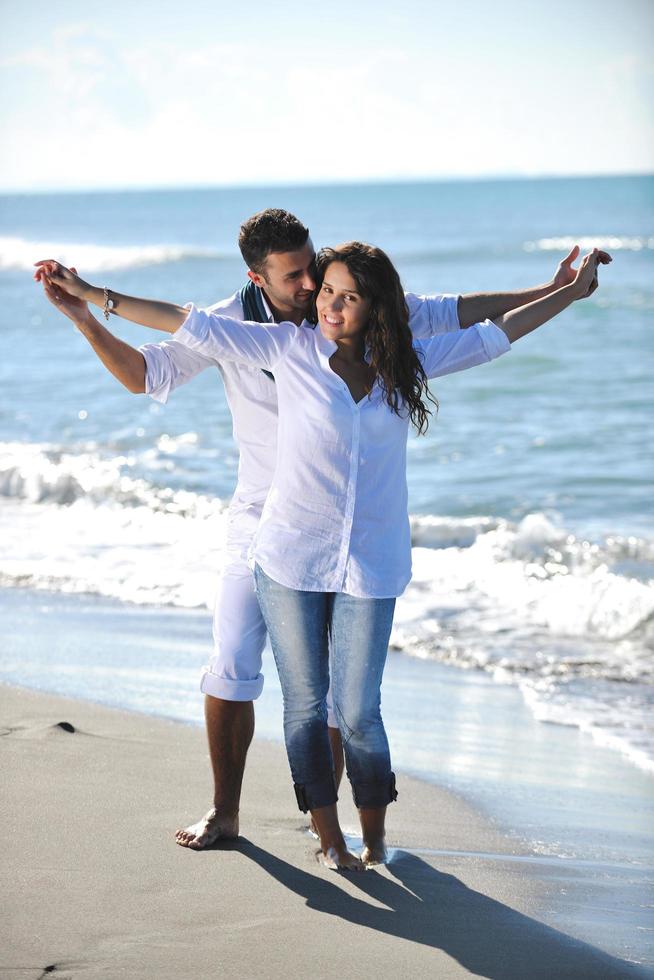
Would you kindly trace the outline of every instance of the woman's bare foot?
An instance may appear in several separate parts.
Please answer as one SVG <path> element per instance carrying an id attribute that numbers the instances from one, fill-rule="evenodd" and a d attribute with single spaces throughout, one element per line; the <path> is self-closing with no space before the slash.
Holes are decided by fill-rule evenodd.
<path id="1" fill-rule="evenodd" d="M 362 831 L 363 843 L 363 849 L 360 858 L 366 867 L 387 863 L 387 853 L 385 843 L 385 821 L 386 807 L 379 808 L 360 808 L 359 813 Z"/>
<path id="2" fill-rule="evenodd" d="M 348 850 L 338 819 L 336 804 L 331 805 L 311 810 L 312 826 L 319 836 L 321 847 L 320 859 L 322 864 L 331 869 L 354 870 L 358 871 L 365 870 L 361 860 Z"/>
<path id="3" fill-rule="evenodd" d="M 361 855 L 361 861 L 367 868 L 373 866 L 387 863 L 388 855 L 384 839 L 383 837 L 377 841 L 365 842 Z"/>
<path id="4" fill-rule="evenodd" d="M 364 865 L 358 857 L 348 850 L 344 841 L 342 845 L 326 847 L 320 854 L 319 859 L 324 866 L 332 870 L 342 870 L 361 871 L 365 870 Z"/>
<path id="5" fill-rule="evenodd" d="M 196 823 L 184 829 L 178 830 L 175 836 L 176 842 L 181 846 L 199 850 L 209 847 L 219 840 L 233 839 L 238 837 L 239 826 L 238 815 L 228 816 L 212 808 Z"/>

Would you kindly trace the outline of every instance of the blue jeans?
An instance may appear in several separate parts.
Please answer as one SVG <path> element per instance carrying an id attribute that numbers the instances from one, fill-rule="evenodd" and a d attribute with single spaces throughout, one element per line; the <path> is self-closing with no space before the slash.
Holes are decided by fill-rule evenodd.
<path id="1" fill-rule="evenodd" d="M 330 679 L 330 652 L 334 710 L 342 738 L 347 772 L 357 807 L 370 808 L 383 807 L 396 798 L 394 775 L 391 770 L 389 749 L 380 711 L 380 688 L 394 613 L 395 599 L 357 598 L 346 594 L 299 591 L 284 587 L 267 576 L 260 567 L 255 566 L 256 591 L 269 634 L 283 692 L 285 742 L 299 807 L 304 812 L 333 804 L 337 799 L 327 721 L 326 697 Z"/>

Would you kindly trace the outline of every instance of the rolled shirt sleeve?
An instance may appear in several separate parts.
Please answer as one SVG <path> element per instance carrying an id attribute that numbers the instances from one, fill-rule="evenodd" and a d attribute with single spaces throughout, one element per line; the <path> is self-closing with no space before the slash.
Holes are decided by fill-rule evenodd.
<path id="1" fill-rule="evenodd" d="M 142 345 L 139 349 L 145 360 L 145 392 L 158 402 L 165 403 L 173 390 L 189 381 L 207 368 L 217 366 L 215 361 L 173 339 L 159 343 Z"/>
<path id="2" fill-rule="evenodd" d="M 212 360 L 229 360 L 272 370 L 286 355 L 297 339 L 301 328 L 290 322 L 284 322 L 272 325 L 238 320 L 198 308 L 191 304 L 187 318 L 174 335 L 174 339 L 192 351 Z"/>
<path id="3" fill-rule="evenodd" d="M 422 339 L 461 329 L 458 314 L 458 306 L 459 296 L 455 294 L 446 294 L 425 296 L 406 292 L 405 297 L 409 311 L 409 326 L 415 338 Z"/>
<path id="4" fill-rule="evenodd" d="M 425 340 L 415 340 L 414 345 L 428 378 L 433 378 L 447 374 L 459 372 L 494 359 L 509 351 L 511 346 L 506 333 L 489 319 L 471 326 L 465 330 L 433 337 Z"/>

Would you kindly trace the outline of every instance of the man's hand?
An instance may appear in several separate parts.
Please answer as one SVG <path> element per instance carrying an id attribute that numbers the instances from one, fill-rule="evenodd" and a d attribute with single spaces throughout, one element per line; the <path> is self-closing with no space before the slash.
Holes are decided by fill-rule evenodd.
<path id="1" fill-rule="evenodd" d="M 33 278 L 38 282 L 48 283 L 55 291 L 46 294 L 53 305 L 63 302 L 63 295 L 67 297 L 65 304 L 58 307 L 69 317 L 75 308 L 68 302 L 72 297 L 103 309 L 106 317 L 107 289 L 94 286 L 80 278 L 74 269 L 69 269 L 52 259 L 35 262 L 36 270 Z M 111 312 L 127 320 L 170 333 L 175 333 L 188 316 L 188 309 L 162 301 L 142 299 L 118 293 L 111 290 Z"/>
<path id="2" fill-rule="evenodd" d="M 50 278 L 45 269 L 41 268 L 37 272 L 34 278 L 42 283 L 45 295 L 51 304 L 77 325 L 89 317 L 89 310 L 86 302 L 82 299 L 64 289 Z M 67 286 L 69 280 L 82 282 L 76 275 L 76 269 L 71 267 L 70 271 L 59 266 L 67 273 L 69 279 L 57 276 L 57 282 L 65 281 Z"/>
<path id="3" fill-rule="evenodd" d="M 579 245 L 575 245 L 568 255 L 559 263 L 553 281 L 554 288 L 558 289 L 568 285 L 574 282 L 578 274 L 578 270 L 572 267 L 579 255 L 580 251 Z M 612 257 L 606 252 L 599 250 L 595 250 L 595 254 L 597 259 L 597 264 L 608 264 L 612 261 Z M 589 295 L 597 289 L 598 285 L 596 274 L 587 295 Z"/>
<path id="4" fill-rule="evenodd" d="M 35 264 L 36 268 L 34 275 L 35 281 L 43 281 L 46 277 L 51 284 L 66 292 L 71 297 L 76 297 L 80 299 L 86 299 L 90 287 L 88 283 L 81 279 L 73 268 L 69 269 L 56 261 L 57 260 L 41 260 Z"/>
<path id="5" fill-rule="evenodd" d="M 146 368 L 144 356 L 137 350 L 116 337 L 93 317 L 83 295 L 86 283 L 78 277 L 75 267 L 69 269 L 51 260 L 38 263 L 34 279 L 42 284 L 46 297 L 53 306 L 71 320 L 88 341 L 103 364 L 132 393 L 144 393 L 146 389 Z"/>

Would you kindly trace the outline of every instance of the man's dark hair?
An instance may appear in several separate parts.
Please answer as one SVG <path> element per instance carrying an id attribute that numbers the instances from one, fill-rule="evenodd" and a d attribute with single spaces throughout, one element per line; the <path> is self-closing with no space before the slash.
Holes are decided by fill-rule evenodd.
<path id="1" fill-rule="evenodd" d="M 309 231 L 292 213 L 282 209 L 268 208 L 252 216 L 241 225 L 238 242 L 241 253 L 249 269 L 261 275 L 264 273 L 265 261 L 269 254 L 296 251 L 302 248 L 307 242 Z"/>

